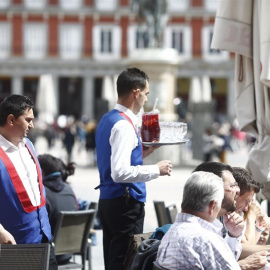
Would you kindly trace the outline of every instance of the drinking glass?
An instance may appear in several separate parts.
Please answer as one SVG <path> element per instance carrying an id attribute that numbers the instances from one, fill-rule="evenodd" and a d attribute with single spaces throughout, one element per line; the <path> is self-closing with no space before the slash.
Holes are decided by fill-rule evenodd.
<path id="1" fill-rule="evenodd" d="M 154 112 L 147 112 L 142 115 L 142 122 L 141 133 L 142 141 L 145 142 L 158 142 L 160 139 L 160 131 L 159 120 L 159 116 L 158 112 Z"/>
<path id="2" fill-rule="evenodd" d="M 158 123 L 160 124 L 160 142 L 170 142 L 170 135 L 169 122 L 162 122 Z"/>
<path id="3" fill-rule="evenodd" d="M 187 133 L 187 124 L 182 122 L 177 122 L 175 123 L 176 137 L 177 141 L 179 141 L 183 140 L 185 136 Z"/>

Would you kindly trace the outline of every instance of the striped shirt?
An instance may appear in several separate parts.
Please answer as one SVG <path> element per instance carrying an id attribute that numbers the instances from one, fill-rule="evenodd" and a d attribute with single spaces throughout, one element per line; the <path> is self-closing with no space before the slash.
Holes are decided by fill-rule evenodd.
<path id="1" fill-rule="evenodd" d="M 179 213 L 176 218 L 175 222 L 163 238 L 159 247 L 157 258 L 158 261 L 162 267 L 172 270 L 191 269 L 208 269 L 206 270 L 217 269 L 223 270 L 232 269 L 241 269 L 235 259 L 233 254 L 225 239 L 221 235 L 222 225 L 221 223 L 213 225 L 205 220 L 193 215 L 183 213 Z"/>

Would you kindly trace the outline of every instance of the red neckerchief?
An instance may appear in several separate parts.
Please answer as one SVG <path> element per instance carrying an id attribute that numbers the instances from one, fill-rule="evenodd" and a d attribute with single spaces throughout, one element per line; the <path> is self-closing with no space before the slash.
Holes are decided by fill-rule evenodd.
<path id="1" fill-rule="evenodd" d="M 137 130 L 134 125 L 132 121 L 124 112 L 120 112 L 120 115 L 124 117 L 125 118 L 130 122 L 133 127 L 135 131 L 138 136 L 138 137 L 140 141 L 140 137 Z M 143 150 L 142 145 L 143 144 L 139 143 L 141 145 L 142 155 L 143 157 Z"/>
<path id="2" fill-rule="evenodd" d="M 16 192 L 21 203 L 25 211 L 25 212 L 30 213 L 34 211 L 39 207 L 41 207 L 45 205 L 45 198 L 43 193 L 43 189 L 42 178 L 37 159 L 36 158 L 33 154 L 33 153 L 29 146 L 26 143 L 26 146 L 35 163 L 37 169 L 39 186 L 41 197 L 41 204 L 38 206 L 33 206 L 25 188 L 13 164 L 4 150 L 0 146 L 0 158 L 6 167 Z"/>

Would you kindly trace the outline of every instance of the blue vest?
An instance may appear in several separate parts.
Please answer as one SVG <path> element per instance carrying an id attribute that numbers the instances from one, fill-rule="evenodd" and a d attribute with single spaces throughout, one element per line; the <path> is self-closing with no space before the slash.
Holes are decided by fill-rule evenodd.
<path id="1" fill-rule="evenodd" d="M 108 113 L 103 116 L 99 123 L 96 134 L 96 141 L 97 163 L 99 171 L 100 177 L 100 186 L 97 188 L 100 188 L 100 199 L 110 199 L 119 197 L 124 195 L 128 186 L 129 190 L 129 194 L 134 198 L 139 201 L 144 202 L 146 201 L 146 190 L 144 182 L 128 183 L 118 183 L 114 182 L 111 176 L 111 164 L 110 160 L 111 156 L 111 147 L 109 141 L 112 129 L 116 122 L 122 120 L 129 121 L 133 125 L 130 119 L 125 115 L 121 115 L 119 111 L 114 109 Z M 137 133 L 138 142 L 138 146 L 132 151 L 131 158 L 131 166 L 143 165 L 142 149 L 142 145 L 139 137 Z M 136 132 L 135 127 L 133 132 Z"/>
<path id="2" fill-rule="evenodd" d="M 48 240 L 51 240 L 51 229 L 45 204 L 45 189 L 42 183 L 41 169 L 31 144 L 28 140 L 26 145 L 37 167 L 39 185 L 41 194 L 41 203 L 38 207 L 33 206 L 19 176 L 14 166 L 2 148 L 0 146 L 0 222 L 6 230 L 12 234 L 17 244 L 41 243 L 43 236 L 46 236 Z"/>

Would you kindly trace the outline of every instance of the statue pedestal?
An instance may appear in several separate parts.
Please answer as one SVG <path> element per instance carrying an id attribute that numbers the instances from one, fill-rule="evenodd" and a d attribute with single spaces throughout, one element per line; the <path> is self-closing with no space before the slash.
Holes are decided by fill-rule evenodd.
<path id="1" fill-rule="evenodd" d="M 212 126 L 214 122 L 214 114 L 216 105 L 216 101 L 209 101 L 211 102 L 206 102 L 194 103 L 191 105 L 192 119 L 191 129 L 192 131 L 192 138 L 193 154 L 193 158 L 198 160 L 202 160 L 202 162 L 204 158 L 203 151 L 204 142 L 203 139 L 203 134 L 205 131 L 205 129 Z"/>
<path id="2" fill-rule="evenodd" d="M 151 111 L 153 107 L 156 98 L 158 98 L 157 108 L 160 112 L 159 119 L 161 121 L 178 121 L 178 116 L 175 111 L 173 100 L 176 96 L 176 76 L 179 65 L 181 61 L 177 51 L 173 49 L 155 48 L 148 48 L 146 49 L 140 49 L 133 52 L 127 60 L 127 67 L 136 67 L 144 71 L 149 76 L 150 82 L 150 92 L 147 103 L 145 103 L 144 110 L 147 111 Z M 173 165 L 180 165 L 181 147 L 180 145 L 175 145 L 173 146 L 165 146 L 161 147 L 157 150 L 145 160 L 144 164 L 150 164 L 158 162 L 158 161 L 168 159 L 172 161 Z"/>

